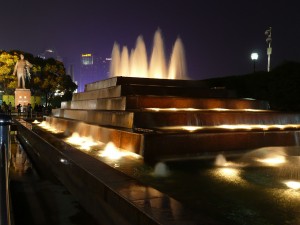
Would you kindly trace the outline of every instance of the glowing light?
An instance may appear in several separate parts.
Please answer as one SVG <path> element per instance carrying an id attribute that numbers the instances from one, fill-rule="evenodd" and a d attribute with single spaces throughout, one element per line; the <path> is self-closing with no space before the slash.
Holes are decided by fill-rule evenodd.
<path id="1" fill-rule="evenodd" d="M 228 182 L 238 183 L 241 184 L 245 182 L 240 176 L 241 171 L 237 168 L 224 167 L 220 167 L 212 171 L 212 174 L 215 178 L 227 181 Z"/>
<path id="2" fill-rule="evenodd" d="M 278 129 L 282 130 L 291 128 L 295 129 L 299 129 L 300 128 L 300 124 L 290 124 L 286 125 L 276 124 L 271 125 L 257 124 L 234 124 L 236 125 L 228 124 L 222 124 L 224 125 L 210 126 L 173 126 L 157 127 L 158 129 L 165 130 L 185 130 L 189 131 L 204 130 L 224 129 L 231 130 L 253 130 L 251 129 L 260 130 Z M 161 109 L 155 109 L 158 111 Z"/>
<path id="3" fill-rule="evenodd" d="M 61 158 L 60 157 L 60 161 L 62 164 L 69 165 L 70 164 L 68 160 Z"/>
<path id="4" fill-rule="evenodd" d="M 40 122 L 36 120 L 34 120 L 33 123 L 35 124 L 39 124 Z"/>
<path id="5" fill-rule="evenodd" d="M 271 157 L 263 159 L 257 159 L 257 161 L 263 163 L 267 165 L 274 166 L 278 166 L 276 165 L 282 164 L 286 162 L 286 158 L 283 156 L 273 156 L 275 157 Z"/>
<path id="6" fill-rule="evenodd" d="M 189 108 L 145 108 L 146 110 L 153 111 L 198 111 L 201 109 Z"/>
<path id="7" fill-rule="evenodd" d="M 43 122 L 37 125 L 44 129 L 53 133 L 60 133 L 63 131 L 58 130 L 54 127 L 53 127 L 48 123 L 45 121 L 41 121 Z"/>
<path id="8" fill-rule="evenodd" d="M 258 53 L 255 52 L 251 54 L 251 59 L 253 60 L 257 60 L 258 58 Z"/>
<path id="9" fill-rule="evenodd" d="M 86 150 L 90 150 L 91 148 L 92 147 L 97 145 L 97 143 L 93 141 L 94 140 L 90 137 L 82 137 L 82 142 L 80 146 L 81 149 Z"/>
<path id="10" fill-rule="evenodd" d="M 296 181 L 284 181 L 286 182 L 282 182 L 286 184 L 286 186 L 292 189 L 295 189 L 296 190 L 300 188 L 300 182 Z"/>
<path id="11" fill-rule="evenodd" d="M 257 125 L 257 128 L 264 130 L 268 130 L 269 128 L 269 126 L 265 125 Z"/>
<path id="12" fill-rule="evenodd" d="M 91 147 L 100 145 L 104 145 L 103 144 L 102 142 L 98 142 L 94 141 L 92 137 L 88 137 L 82 136 L 82 137 L 76 132 L 74 132 L 71 136 L 65 139 L 66 142 L 72 145 L 79 146 L 80 149 L 83 150 L 91 150 Z"/>
<path id="13" fill-rule="evenodd" d="M 107 157 L 111 159 L 120 159 L 122 156 L 121 152 L 118 149 L 112 142 L 109 142 L 106 146 L 104 150 L 100 155 L 100 156 L 105 157 Z"/>
<path id="14" fill-rule="evenodd" d="M 195 131 L 203 128 L 200 127 L 194 126 L 182 126 L 182 128 L 183 130 L 192 131 L 190 132 Z"/>
<path id="15" fill-rule="evenodd" d="M 257 112 L 260 111 L 265 111 L 267 110 L 251 109 L 236 109 L 218 108 L 201 109 L 197 108 L 145 108 L 145 110 L 154 111 L 229 111 L 236 112 L 253 111 Z"/>
<path id="16" fill-rule="evenodd" d="M 239 174 L 238 170 L 231 168 L 222 168 L 221 170 L 220 168 L 220 173 L 225 176 L 230 177 L 234 177 L 238 175 Z"/>
<path id="17" fill-rule="evenodd" d="M 231 109 L 221 108 L 213 108 L 208 110 L 217 111 L 228 111 Z"/>
<path id="18" fill-rule="evenodd" d="M 72 133 L 72 135 L 66 139 L 66 143 L 67 142 L 71 144 L 80 145 L 81 143 L 80 136 L 77 132 L 73 132 L 75 133 Z"/>
<path id="19" fill-rule="evenodd" d="M 251 129 L 251 125 L 244 124 L 230 125 L 225 124 L 223 125 L 217 126 L 218 128 L 229 129 L 245 129 L 249 130 Z"/>
<path id="20" fill-rule="evenodd" d="M 88 57 L 93 56 L 89 53 L 85 54 L 82 54 L 82 57 Z"/>
<path id="21" fill-rule="evenodd" d="M 273 124 L 275 125 L 270 125 L 270 128 L 276 128 L 281 129 L 281 130 L 289 127 L 290 126 L 278 124 Z"/>
<path id="22" fill-rule="evenodd" d="M 116 147 L 113 142 L 109 142 L 106 146 L 102 152 L 100 152 L 99 156 L 101 157 L 105 157 L 113 160 L 117 160 L 123 157 L 125 157 L 129 156 L 136 159 L 141 158 L 141 156 L 132 152 L 126 151 Z"/>

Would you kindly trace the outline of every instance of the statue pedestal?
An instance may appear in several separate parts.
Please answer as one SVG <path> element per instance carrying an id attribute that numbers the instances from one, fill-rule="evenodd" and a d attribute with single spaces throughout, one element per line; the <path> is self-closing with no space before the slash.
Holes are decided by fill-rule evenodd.
<path id="1" fill-rule="evenodd" d="M 15 107 L 19 104 L 21 104 L 23 106 L 27 106 L 28 103 L 31 103 L 31 93 L 30 89 L 18 89 L 18 87 L 15 91 Z"/>

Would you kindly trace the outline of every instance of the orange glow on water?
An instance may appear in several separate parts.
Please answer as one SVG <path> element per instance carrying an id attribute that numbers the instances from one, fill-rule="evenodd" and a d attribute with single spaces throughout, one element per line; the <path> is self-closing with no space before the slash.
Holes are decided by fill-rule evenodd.
<path id="1" fill-rule="evenodd" d="M 257 159 L 257 161 L 265 164 L 268 165 L 272 166 L 276 166 L 282 164 L 286 162 L 286 157 L 284 156 L 273 156 L 275 157 L 270 157 L 263 159 Z"/>

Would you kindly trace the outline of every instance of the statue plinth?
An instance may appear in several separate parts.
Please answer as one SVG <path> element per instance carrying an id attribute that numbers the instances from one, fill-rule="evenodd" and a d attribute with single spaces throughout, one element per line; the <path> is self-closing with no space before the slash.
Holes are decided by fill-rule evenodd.
<path id="1" fill-rule="evenodd" d="M 26 105 L 26 107 L 28 103 L 31 103 L 31 93 L 30 89 L 25 89 L 17 88 L 15 91 L 15 106 L 18 106 L 16 105 L 21 104 L 22 106 Z"/>

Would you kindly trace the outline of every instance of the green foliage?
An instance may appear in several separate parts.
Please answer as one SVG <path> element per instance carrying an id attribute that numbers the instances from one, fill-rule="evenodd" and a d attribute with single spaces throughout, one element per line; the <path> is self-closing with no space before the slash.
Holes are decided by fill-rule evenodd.
<path id="1" fill-rule="evenodd" d="M 70 76 L 66 74 L 65 68 L 62 62 L 56 60 L 52 58 L 44 60 L 43 58 L 35 57 L 31 54 L 22 52 L 18 50 L 13 50 L 9 52 L 4 51 L 0 51 L 0 84 L 5 93 L 11 94 L 17 86 L 17 77 L 12 75 L 15 65 L 18 60 L 21 53 L 24 55 L 25 59 L 29 61 L 33 66 L 31 69 L 31 78 L 26 80 L 26 88 L 30 89 L 33 95 L 39 95 L 44 96 L 46 107 L 50 104 L 54 97 L 55 93 L 62 93 L 63 97 L 64 95 L 69 96 L 76 90 L 77 86 L 72 80 Z"/>
<path id="2" fill-rule="evenodd" d="M 13 75 L 14 66 L 18 59 L 19 58 L 15 55 L 10 54 L 4 51 L 0 51 L 0 84 L 2 88 L 1 89 L 6 93 L 11 93 L 14 88 L 15 88 L 16 82 L 16 77 L 14 76 Z"/>

